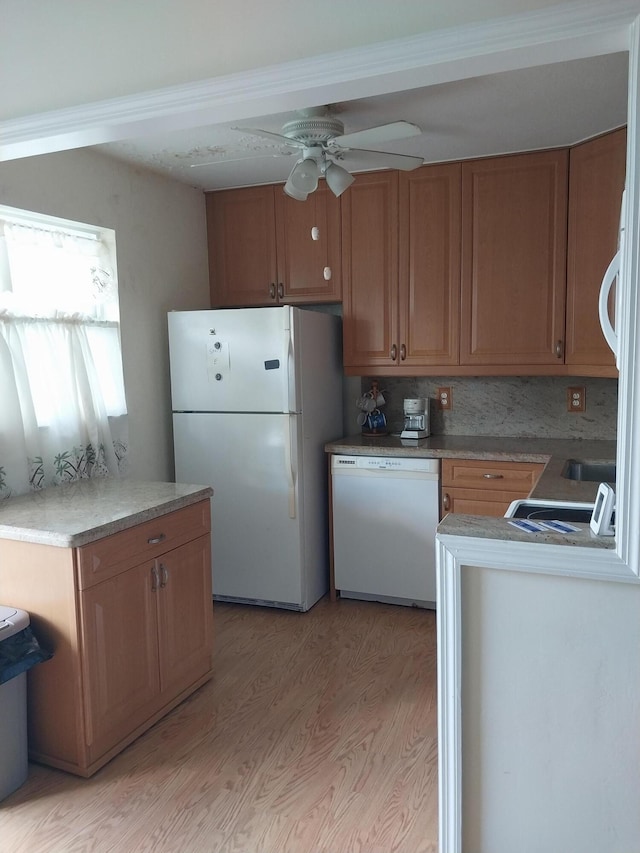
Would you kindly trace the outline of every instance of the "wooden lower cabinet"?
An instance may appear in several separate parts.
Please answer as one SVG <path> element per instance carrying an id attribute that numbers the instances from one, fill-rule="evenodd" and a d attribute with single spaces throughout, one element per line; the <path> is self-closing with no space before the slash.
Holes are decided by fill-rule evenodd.
<path id="1" fill-rule="evenodd" d="M 53 659 L 29 671 L 28 691 L 29 747 L 32 759 L 83 776 L 90 776 L 212 675 L 212 616 L 210 518 L 208 499 L 74 550 L 0 539 L 0 585 L 4 600 L 28 612 L 39 641 L 54 652 Z M 11 564 L 19 566 L 19 571 L 6 571 Z"/>
<path id="2" fill-rule="evenodd" d="M 442 464 L 442 480 L 441 515 L 456 513 L 500 517 L 504 515 L 509 505 L 513 500 L 526 498 L 534 487 L 544 467 L 544 463 L 505 462 L 465 459 L 443 459 Z"/>

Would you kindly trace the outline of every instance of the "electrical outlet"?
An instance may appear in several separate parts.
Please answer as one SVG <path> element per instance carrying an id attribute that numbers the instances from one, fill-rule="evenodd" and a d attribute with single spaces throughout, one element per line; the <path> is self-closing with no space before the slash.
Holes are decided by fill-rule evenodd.
<path id="1" fill-rule="evenodd" d="M 567 388 L 567 411 L 572 412 L 584 412 L 586 409 L 586 390 L 584 386 L 571 386 Z"/>
<path id="2" fill-rule="evenodd" d="M 452 392 L 450 387 L 442 387 L 437 389 L 437 398 L 438 406 L 440 410 L 452 410 Z"/>

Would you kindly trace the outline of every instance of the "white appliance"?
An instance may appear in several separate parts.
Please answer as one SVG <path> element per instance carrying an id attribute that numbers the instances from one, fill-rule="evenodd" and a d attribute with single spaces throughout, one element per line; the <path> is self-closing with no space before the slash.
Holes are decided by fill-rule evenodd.
<path id="1" fill-rule="evenodd" d="M 305 611 L 328 590 L 327 464 L 323 445 L 342 433 L 342 382 L 340 322 L 337 316 L 285 306 L 174 312 L 168 315 L 176 481 L 212 485 L 212 570 L 214 599 L 248 602 Z"/>
<path id="2" fill-rule="evenodd" d="M 619 369 L 619 359 L 618 336 L 609 316 L 608 307 L 610 293 L 614 283 L 618 282 L 615 297 L 615 317 L 619 317 L 620 300 L 622 289 L 620 280 L 625 248 L 625 223 L 626 219 L 625 208 L 626 192 L 623 191 L 622 198 L 619 231 L 618 250 L 607 267 L 601 285 L 599 296 L 599 320 L 605 340 L 616 357 L 616 365 Z"/>
<path id="3" fill-rule="evenodd" d="M 333 546 L 335 585 L 342 597 L 374 600 L 436 609 L 435 534 L 439 519 L 439 460 L 425 458 L 334 455 L 332 459 L 332 486 Z"/>

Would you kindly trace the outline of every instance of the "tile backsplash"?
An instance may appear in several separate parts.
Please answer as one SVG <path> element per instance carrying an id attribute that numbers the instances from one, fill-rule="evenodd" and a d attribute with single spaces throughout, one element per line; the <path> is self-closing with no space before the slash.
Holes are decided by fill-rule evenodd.
<path id="1" fill-rule="evenodd" d="M 432 434 L 527 437 L 601 439 L 616 440 L 618 380 L 577 377 L 450 377 L 378 378 L 373 376 L 360 379 L 362 393 L 369 390 L 373 380 L 377 381 L 386 401 L 384 409 L 390 432 L 399 432 L 402 427 L 403 398 L 424 397 L 430 400 L 430 430 Z M 570 385 L 585 387 L 586 410 L 580 413 L 567 411 L 567 389 Z M 452 408 L 448 412 L 437 408 L 437 389 L 441 387 L 450 387 L 452 392 Z M 358 412 L 354 399 L 352 412 L 346 413 L 351 435 L 359 431 L 356 420 Z"/>

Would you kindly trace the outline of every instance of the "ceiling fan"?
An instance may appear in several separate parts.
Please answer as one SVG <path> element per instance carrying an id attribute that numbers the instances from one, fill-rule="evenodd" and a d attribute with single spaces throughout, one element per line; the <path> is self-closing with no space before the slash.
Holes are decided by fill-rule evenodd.
<path id="1" fill-rule="evenodd" d="M 408 171 L 423 165 L 422 157 L 370 150 L 359 146 L 373 146 L 385 142 L 419 135 L 423 132 L 415 125 L 405 121 L 398 121 L 346 134 L 342 121 L 328 114 L 325 108 L 313 108 L 300 111 L 299 117 L 285 123 L 280 134 L 258 128 L 234 127 L 235 130 L 277 141 L 281 145 L 299 151 L 299 156 L 284 186 L 284 191 L 292 198 L 303 201 L 317 188 L 319 177 L 323 176 L 334 195 L 340 196 L 355 179 L 340 163 L 348 164 L 350 159 L 376 167 L 394 168 Z"/>

